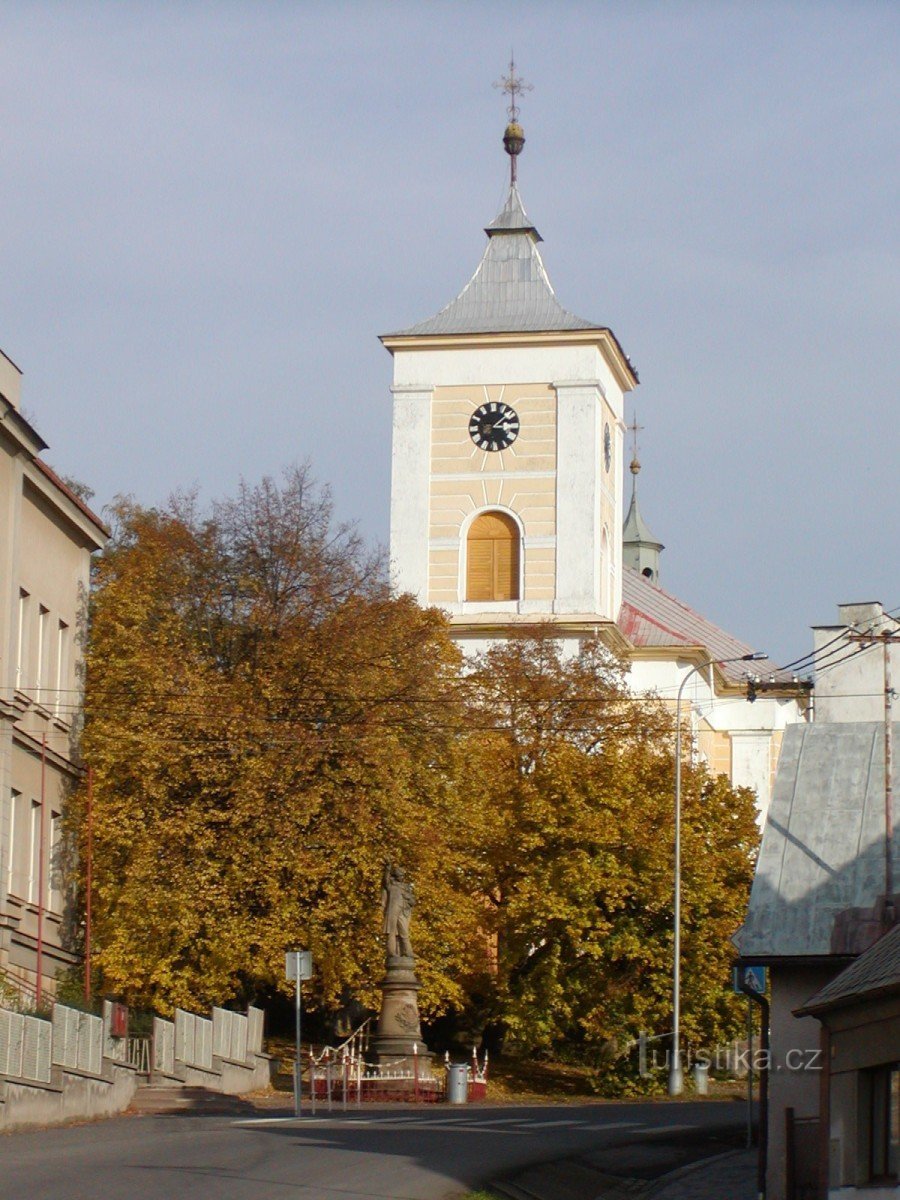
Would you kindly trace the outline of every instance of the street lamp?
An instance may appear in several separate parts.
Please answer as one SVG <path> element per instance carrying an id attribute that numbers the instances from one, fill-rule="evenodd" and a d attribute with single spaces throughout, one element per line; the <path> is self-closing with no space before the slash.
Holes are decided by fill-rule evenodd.
<path id="1" fill-rule="evenodd" d="M 680 1030 L 680 955 L 681 933 L 681 760 L 682 750 L 681 727 L 681 706 L 684 687 L 693 675 L 707 667 L 741 661 L 757 661 L 767 657 L 763 652 L 751 652 L 746 654 L 724 659 L 710 659 L 694 666 L 685 676 L 678 689 L 676 705 L 675 801 L 675 857 L 674 880 L 674 934 L 673 957 L 673 1040 L 668 1079 L 668 1095 L 679 1096 L 683 1090 L 683 1075 L 681 1063 Z"/>

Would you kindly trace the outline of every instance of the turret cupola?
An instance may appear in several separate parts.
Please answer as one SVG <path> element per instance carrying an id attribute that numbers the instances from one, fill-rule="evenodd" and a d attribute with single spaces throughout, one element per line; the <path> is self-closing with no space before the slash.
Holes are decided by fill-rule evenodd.
<path id="1" fill-rule="evenodd" d="M 637 478 L 641 468 L 637 453 L 637 434 L 640 428 L 635 420 L 630 427 L 633 435 L 633 453 L 629 468 L 632 475 L 632 492 L 630 505 L 623 527 L 623 564 L 637 571 L 652 584 L 659 587 L 659 561 L 664 545 L 656 540 L 640 514 L 637 497 Z"/>

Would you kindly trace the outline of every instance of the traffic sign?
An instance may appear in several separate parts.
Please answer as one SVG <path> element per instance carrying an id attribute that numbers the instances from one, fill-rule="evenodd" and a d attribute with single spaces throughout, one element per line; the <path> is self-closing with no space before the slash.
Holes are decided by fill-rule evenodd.
<path id="1" fill-rule="evenodd" d="M 733 968 L 733 992 L 744 994 L 751 993 L 762 995 L 766 992 L 767 986 L 766 966 L 750 966 L 744 965 Z"/>
<path id="2" fill-rule="evenodd" d="M 288 951 L 285 956 L 285 967 L 287 979 L 297 982 L 310 979 L 313 973 L 312 952 L 308 950 Z"/>

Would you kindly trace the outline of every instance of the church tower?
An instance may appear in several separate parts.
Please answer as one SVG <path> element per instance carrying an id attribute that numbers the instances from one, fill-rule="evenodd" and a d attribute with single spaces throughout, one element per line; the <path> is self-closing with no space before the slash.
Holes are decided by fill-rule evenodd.
<path id="1" fill-rule="evenodd" d="M 613 636 L 622 598 L 622 548 L 624 396 L 638 384 L 637 375 L 610 328 L 567 312 L 556 298 L 541 257 L 539 232 L 527 214 L 517 186 L 517 161 L 525 142 L 515 100 L 525 87 L 512 64 L 502 86 L 510 94 L 509 121 L 502 141 L 510 160 L 510 187 L 501 211 L 486 229 L 487 243 L 480 264 L 462 292 L 435 316 L 381 339 L 393 358 L 393 429 L 390 552 L 394 586 L 448 612 L 458 640 L 478 646 L 502 636 L 511 625 L 553 619 L 563 637 L 582 637 L 598 628 Z"/>

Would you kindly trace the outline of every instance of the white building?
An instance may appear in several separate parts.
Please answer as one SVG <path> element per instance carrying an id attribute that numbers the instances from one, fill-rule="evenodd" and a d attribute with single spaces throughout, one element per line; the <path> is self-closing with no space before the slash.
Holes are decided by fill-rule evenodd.
<path id="1" fill-rule="evenodd" d="M 91 554 L 102 547 L 108 535 L 101 522 L 40 457 L 47 445 L 20 411 L 20 370 L 0 351 L 0 976 L 32 994 L 41 975 L 41 987 L 51 991 L 57 974 L 78 962 L 64 938 L 67 898 L 62 879 L 62 819 L 68 791 L 78 778 L 76 759 L 80 709 L 82 640 L 87 611 Z"/>
<path id="2" fill-rule="evenodd" d="M 448 612 L 454 635 L 467 653 L 477 652 L 515 628 L 550 620 L 574 650 L 582 638 L 596 633 L 630 662 L 632 687 L 674 700 L 681 684 L 698 668 L 685 692 L 700 748 L 715 770 L 756 789 L 762 809 L 766 808 L 784 727 L 805 717 L 804 690 L 771 662 L 703 666 L 710 661 L 749 655 L 753 649 L 711 624 L 658 586 L 661 547 L 641 520 L 634 492 L 626 523 L 624 511 L 625 397 L 639 384 L 635 369 L 609 326 L 571 314 L 556 299 L 539 250 L 540 235 L 524 209 L 514 168 L 525 137 L 514 119 L 503 139 L 512 164 L 510 188 L 502 210 L 486 229 L 488 241 L 480 263 L 463 291 L 435 316 L 381 339 L 393 358 L 393 439 L 390 547 L 394 586 Z M 756 703 L 747 701 L 748 667 L 760 684 Z"/>
<path id="3" fill-rule="evenodd" d="M 884 716 L 885 686 L 885 655 L 889 655 L 888 670 L 894 688 L 900 688 L 900 620 L 884 612 L 881 602 L 859 602 L 838 605 L 838 624 L 813 626 L 815 661 L 814 673 L 815 720 L 832 722 L 881 720 Z M 873 639 L 886 634 L 897 639 L 887 645 Z M 874 635 L 872 641 L 859 641 L 867 634 Z"/>

